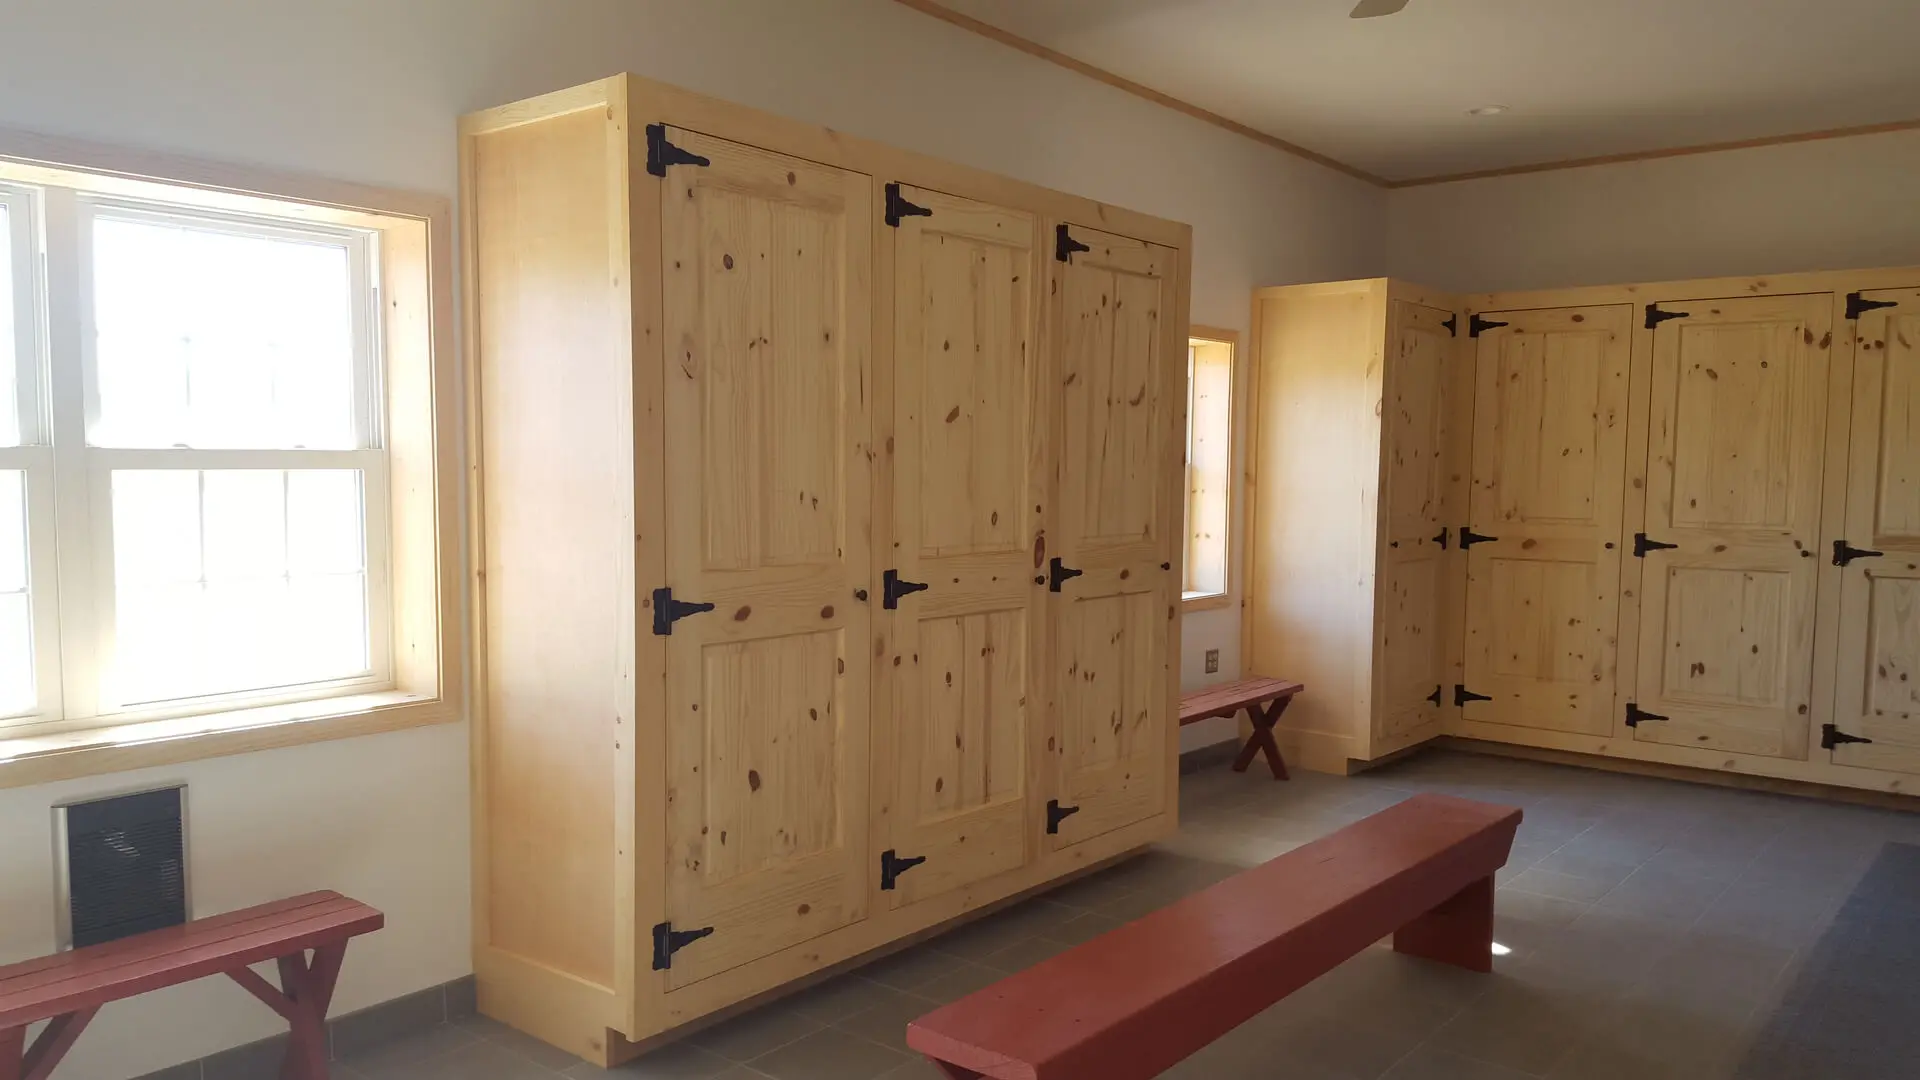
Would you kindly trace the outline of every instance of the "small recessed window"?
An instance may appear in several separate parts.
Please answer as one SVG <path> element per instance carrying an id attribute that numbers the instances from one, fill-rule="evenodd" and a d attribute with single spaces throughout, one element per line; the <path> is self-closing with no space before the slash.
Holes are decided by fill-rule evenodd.
<path id="1" fill-rule="evenodd" d="M 1195 607 L 1225 604 L 1230 589 L 1231 465 L 1234 414 L 1233 399 L 1237 336 L 1228 331 L 1195 332 L 1189 343 L 1189 392 L 1187 442 L 1186 552 L 1183 600 Z"/>

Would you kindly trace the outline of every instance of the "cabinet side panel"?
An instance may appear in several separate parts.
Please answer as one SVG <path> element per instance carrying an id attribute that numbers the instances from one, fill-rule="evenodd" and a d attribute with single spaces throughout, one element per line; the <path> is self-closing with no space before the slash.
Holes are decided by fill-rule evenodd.
<path id="1" fill-rule="evenodd" d="M 1292 752 L 1307 769 L 1342 770 L 1348 757 L 1365 758 L 1370 727 L 1381 384 L 1386 311 L 1377 289 L 1328 294 L 1269 294 L 1259 302 L 1257 445 L 1254 469 L 1259 495 L 1249 527 L 1253 565 L 1247 674 L 1297 679 L 1308 687 L 1281 720 Z"/>
<path id="2" fill-rule="evenodd" d="M 625 216 L 606 183 L 617 147 L 604 109 L 570 113 L 475 137 L 469 166 L 476 368 L 482 471 L 480 621 L 486 640 L 479 718 L 484 808 L 475 842 L 484 849 L 485 924 L 475 929 L 480 943 L 602 987 L 615 986 L 616 742 L 630 736 L 633 720 L 620 643 L 631 640 L 632 537 L 631 373 L 625 311 L 609 270 Z"/>

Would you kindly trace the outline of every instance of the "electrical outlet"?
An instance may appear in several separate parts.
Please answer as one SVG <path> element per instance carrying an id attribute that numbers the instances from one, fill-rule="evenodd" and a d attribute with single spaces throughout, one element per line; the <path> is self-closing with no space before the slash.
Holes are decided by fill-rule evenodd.
<path id="1" fill-rule="evenodd" d="M 1219 658 L 1220 650 L 1216 648 L 1214 649 L 1209 649 L 1205 651 L 1205 672 L 1210 674 L 1219 672 Z"/>

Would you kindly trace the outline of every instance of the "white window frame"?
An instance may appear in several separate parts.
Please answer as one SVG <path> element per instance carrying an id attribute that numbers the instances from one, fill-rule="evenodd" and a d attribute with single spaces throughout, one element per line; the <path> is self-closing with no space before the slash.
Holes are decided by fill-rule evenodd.
<path id="1" fill-rule="evenodd" d="M 1234 533 L 1238 485 L 1236 445 L 1240 427 L 1239 407 L 1241 370 L 1240 334 L 1233 330 L 1195 325 L 1189 327 L 1189 366 L 1187 422 L 1185 431 L 1182 541 L 1183 551 L 1182 611 L 1198 611 L 1231 606 L 1237 578 L 1236 568 L 1237 548 Z M 1193 523 L 1187 519 L 1191 512 L 1194 484 L 1192 455 L 1195 430 L 1195 342 L 1227 348 L 1227 440 L 1225 464 L 1222 475 L 1224 507 L 1220 546 L 1221 582 L 1219 590 L 1188 590 L 1195 568 Z"/>
<path id="2" fill-rule="evenodd" d="M 20 395 L 24 451 L 0 451 L 0 468 L 10 454 L 30 461 L 29 496 L 38 704 L 33 714 L 0 719 L 0 738 L 26 730 L 61 731 L 377 693 L 394 689 L 389 507 L 391 503 L 383 369 L 378 237 L 373 230 L 226 212 L 47 186 L 5 189 L 13 213 L 16 200 L 29 206 L 40 242 L 24 286 L 35 321 L 36 381 Z M 356 449 L 270 449 L 131 448 L 93 445 L 89 436 L 99 429 L 100 411 L 93 317 L 92 226 L 100 218 L 162 222 L 218 231 L 343 245 L 348 253 L 352 308 Z M 367 597 L 369 672 L 349 678 L 151 702 L 131 701 L 113 685 L 115 606 L 112 476 L 116 470 L 352 469 L 361 473 Z"/>
<path id="3" fill-rule="evenodd" d="M 0 447 L 0 470 L 23 472 L 25 481 L 30 632 L 34 650 L 35 704 L 28 713 L 0 717 L 0 728 L 48 722 L 62 717 L 62 674 L 58 616 L 57 559 L 54 500 L 54 456 L 45 406 L 48 362 L 45 351 L 45 312 L 40 302 L 43 256 L 40 207 L 33 188 L 0 183 L 0 204 L 7 208 L 9 227 L 4 255 L 9 260 L 13 288 L 15 409 L 21 445 Z"/>

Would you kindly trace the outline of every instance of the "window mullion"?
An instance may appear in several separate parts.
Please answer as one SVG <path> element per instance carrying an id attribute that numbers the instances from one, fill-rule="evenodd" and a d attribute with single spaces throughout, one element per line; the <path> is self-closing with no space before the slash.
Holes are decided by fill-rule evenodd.
<path id="1" fill-rule="evenodd" d="M 53 458 L 53 509 L 58 522 L 57 549 L 60 670 L 64 717 L 68 719 L 98 715 L 103 658 L 101 610 L 110 610 L 111 567 L 102 575 L 96 562 L 102 540 L 98 533 L 111 523 L 96 520 L 94 479 L 86 448 L 86 378 L 83 368 L 87 355 L 85 227 L 79 202 L 71 190 L 49 188 L 45 198 L 47 348 L 50 356 L 48 390 Z"/>

